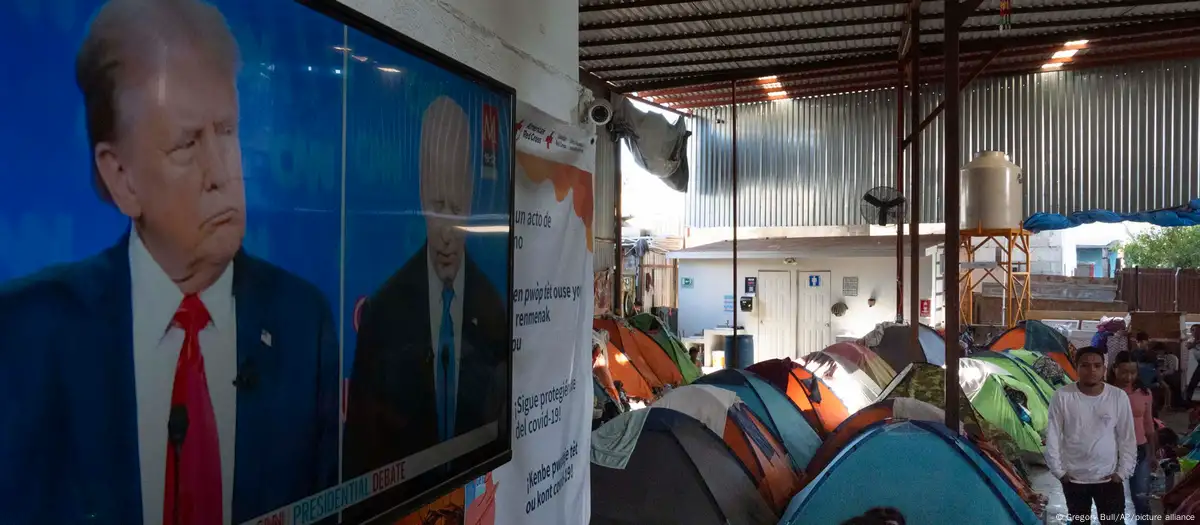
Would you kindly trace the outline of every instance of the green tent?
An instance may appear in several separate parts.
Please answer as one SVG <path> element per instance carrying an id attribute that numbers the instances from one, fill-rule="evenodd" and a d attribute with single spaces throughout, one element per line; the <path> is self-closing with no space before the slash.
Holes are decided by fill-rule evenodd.
<path id="1" fill-rule="evenodd" d="M 1010 354 L 991 351 L 973 352 L 970 357 L 992 363 L 1003 369 L 1018 380 L 1033 388 L 1043 403 L 1048 407 L 1056 388 L 1050 384 L 1029 365 L 1022 360 Z"/>
<path id="2" fill-rule="evenodd" d="M 660 319 L 650 313 L 640 313 L 629 318 L 629 323 L 635 328 L 645 333 L 661 347 L 677 366 L 683 378 L 685 384 L 690 384 L 704 374 L 692 361 L 688 352 L 679 339 L 675 337 Z"/>
<path id="3" fill-rule="evenodd" d="M 983 418 L 1004 430 L 1014 441 L 1021 450 L 1035 457 L 1041 457 L 1044 451 L 1042 440 L 1048 421 L 1048 403 L 1043 401 L 1035 388 L 1002 370 L 984 371 L 976 389 L 969 391 L 965 383 L 964 388 L 972 404 Z"/>
<path id="4" fill-rule="evenodd" d="M 1023 464 L 1022 458 L 1040 456 L 1043 450 L 1041 438 L 1048 422 L 1048 405 L 1042 401 L 1036 390 L 999 367 L 986 361 L 962 358 L 960 362 L 960 382 L 961 386 L 960 411 L 962 424 L 977 424 L 985 436 L 996 444 L 1006 457 L 1019 465 Z M 911 397 L 944 409 L 945 372 L 942 367 L 925 363 L 912 363 L 880 395 L 880 400 L 901 397 Z"/>
<path id="5" fill-rule="evenodd" d="M 1055 390 L 1074 382 L 1058 363 L 1044 353 L 1035 351 L 1019 349 L 1003 350 L 1002 354 L 1013 358 L 1022 362 L 1046 381 Z"/>

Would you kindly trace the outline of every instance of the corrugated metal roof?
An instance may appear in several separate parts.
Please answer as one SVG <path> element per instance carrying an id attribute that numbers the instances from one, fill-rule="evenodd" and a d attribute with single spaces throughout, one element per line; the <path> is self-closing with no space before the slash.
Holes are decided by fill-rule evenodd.
<path id="1" fill-rule="evenodd" d="M 845 61 L 894 69 L 908 2 L 904 0 L 813 0 L 797 2 L 784 0 L 626 0 L 622 2 L 582 0 L 580 4 L 580 66 L 623 91 L 653 95 L 680 87 L 754 79 L 759 76 L 804 72 L 808 78 L 826 77 L 834 73 L 806 71 L 810 68 Z M 1090 37 L 1151 36 L 1170 30 L 1200 27 L 1200 0 L 1021 0 L 1013 3 L 1009 27 L 1001 31 L 1000 0 L 984 0 L 960 30 L 964 50 L 989 51 L 1021 44 L 1032 36 L 1047 42 Z M 921 3 L 921 44 L 934 47 L 942 40 L 943 1 L 925 1 Z M 1155 48 L 1153 38 L 1120 49 L 1120 53 L 1135 53 L 1140 48 Z M 1087 65 L 1087 57 L 1081 57 L 1077 65 Z"/>

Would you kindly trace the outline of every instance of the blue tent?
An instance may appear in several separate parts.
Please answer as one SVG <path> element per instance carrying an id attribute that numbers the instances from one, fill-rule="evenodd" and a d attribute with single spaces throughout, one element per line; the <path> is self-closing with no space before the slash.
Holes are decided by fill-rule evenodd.
<path id="1" fill-rule="evenodd" d="M 894 507 L 902 513 L 907 523 L 930 524 L 963 523 L 1033 525 L 1042 522 L 1021 499 L 1012 487 L 975 447 L 940 424 L 926 421 L 909 420 L 893 422 L 881 421 L 865 428 L 791 502 L 779 525 L 822 524 L 841 523 L 876 507 Z"/>
<path id="2" fill-rule="evenodd" d="M 816 432 L 809 424 L 799 409 L 784 393 L 751 372 L 737 369 L 724 369 L 701 377 L 694 384 L 707 384 L 731 391 L 737 394 L 747 406 L 783 444 L 797 470 L 803 471 L 821 443 L 821 439 Z"/>

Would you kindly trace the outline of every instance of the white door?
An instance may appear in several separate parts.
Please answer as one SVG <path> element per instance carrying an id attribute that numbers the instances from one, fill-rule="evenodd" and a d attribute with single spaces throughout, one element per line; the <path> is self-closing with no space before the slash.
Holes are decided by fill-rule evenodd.
<path id="1" fill-rule="evenodd" d="M 757 305 L 758 329 L 755 344 L 755 363 L 775 358 L 790 357 L 795 350 L 795 302 L 790 271 L 758 271 Z"/>
<path id="2" fill-rule="evenodd" d="M 831 305 L 830 272 L 803 272 L 798 272 L 798 295 L 797 321 L 799 337 L 796 359 L 811 353 L 819 351 L 833 343 L 831 324 Z"/>

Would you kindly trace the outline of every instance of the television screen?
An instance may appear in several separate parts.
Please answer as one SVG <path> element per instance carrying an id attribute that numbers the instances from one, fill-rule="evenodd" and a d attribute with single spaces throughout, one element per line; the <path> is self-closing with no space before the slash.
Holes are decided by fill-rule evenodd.
<path id="1" fill-rule="evenodd" d="M 11 52 L 0 57 L 0 174 L 7 189 L 0 196 L 0 426 L 0 480 L 0 506 L 13 524 L 73 523 L 118 524 L 360 523 L 398 516 L 506 462 L 511 454 L 511 231 L 514 91 L 335 2 L 278 0 L 20 0 L 0 3 L 0 38 Z"/>

